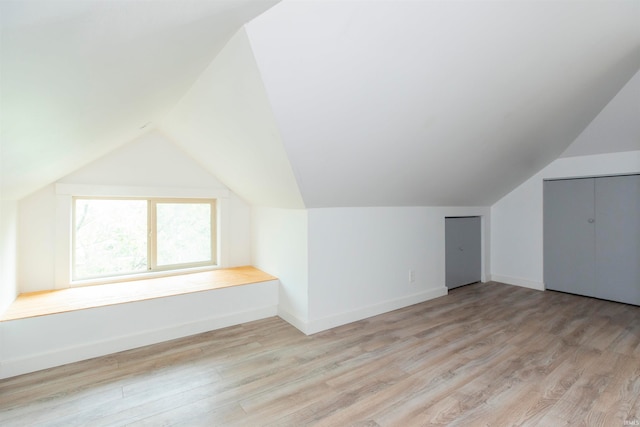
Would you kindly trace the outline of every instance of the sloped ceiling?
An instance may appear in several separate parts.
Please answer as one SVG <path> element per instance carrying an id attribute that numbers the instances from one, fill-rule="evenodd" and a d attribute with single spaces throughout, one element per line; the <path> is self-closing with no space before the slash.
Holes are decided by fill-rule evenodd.
<path id="1" fill-rule="evenodd" d="M 286 153 L 245 31 L 243 29 L 237 32 L 163 122 L 161 128 L 178 146 L 206 166 L 208 170 L 240 196 L 256 205 L 297 209 L 305 207 Z"/>
<path id="2" fill-rule="evenodd" d="M 401 205 L 489 205 L 559 156 L 640 67 L 640 1 L 423 1 L 281 2 L 246 26 L 286 149 L 307 207 Z"/>
<path id="3" fill-rule="evenodd" d="M 640 72 L 639 70 L 623 88 L 607 105 L 600 113 L 581 133 L 560 157 L 567 157 L 591 155 L 614 152 L 622 152 L 636 150 L 640 150 Z"/>
<path id="4" fill-rule="evenodd" d="M 237 30 L 244 24 L 274 4 L 277 0 L 156 0 L 150 1 L 94 0 L 76 1 L 54 0 L 1 0 L 0 5 L 1 122 L 0 159 L 2 199 L 17 199 L 83 166 L 153 127 L 179 100 Z"/>
<path id="5" fill-rule="evenodd" d="M 283 207 L 430 205 L 490 205 L 560 155 L 640 68 L 640 1 L 575 1 L 293 1 L 255 1 L 243 0 L 9 1 L 1 1 L 2 129 L 0 159 L 3 198 L 17 199 L 86 164 L 155 126 L 162 130 L 210 172 L 251 203 Z"/>

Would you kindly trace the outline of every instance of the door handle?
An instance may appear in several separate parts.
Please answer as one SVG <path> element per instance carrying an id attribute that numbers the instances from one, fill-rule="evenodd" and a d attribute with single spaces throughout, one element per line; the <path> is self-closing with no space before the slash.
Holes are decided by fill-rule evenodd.
<path id="1" fill-rule="evenodd" d="M 458 247 L 459 252 L 460 251 L 464 251 L 463 247 Z"/>
<path id="2" fill-rule="evenodd" d="M 589 218 L 588 221 L 588 223 L 592 224 L 595 223 L 595 219 L 593 218 Z"/>

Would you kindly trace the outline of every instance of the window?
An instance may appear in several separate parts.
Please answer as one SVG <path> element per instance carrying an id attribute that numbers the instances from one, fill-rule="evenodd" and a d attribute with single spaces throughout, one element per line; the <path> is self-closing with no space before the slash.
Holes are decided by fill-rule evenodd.
<path id="1" fill-rule="evenodd" d="M 212 266 L 217 264 L 216 250 L 217 244 L 216 199 L 116 198 L 74 197 L 72 211 L 72 280 L 76 281 L 149 272 L 175 270 L 194 267 Z"/>

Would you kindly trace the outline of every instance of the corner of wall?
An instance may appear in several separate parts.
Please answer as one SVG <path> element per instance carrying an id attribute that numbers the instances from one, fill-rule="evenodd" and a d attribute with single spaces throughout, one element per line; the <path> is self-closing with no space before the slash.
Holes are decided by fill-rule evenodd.
<path id="1" fill-rule="evenodd" d="M 498 282 L 514 286 L 517 286 L 536 290 L 545 291 L 545 284 L 542 282 L 538 282 L 520 278 L 505 276 L 495 275 L 491 275 L 491 281 Z"/>
<path id="2" fill-rule="evenodd" d="M 252 264 L 256 267 L 278 277 L 280 282 L 279 290 L 278 313 L 282 318 L 306 334 L 306 328 L 309 306 L 308 281 L 308 218 L 307 211 L 302 209 L 287 209 L 253 206 L 251 215 L 252 257 Z"/>
<path id="3" fill-rule="evenodd" d="M 306 335 L 311 335 L 310 329 L 309 322 L 289 312 L 282 304 L 278 304 L 278 310 L 277 315 L 282 319 Z"/>

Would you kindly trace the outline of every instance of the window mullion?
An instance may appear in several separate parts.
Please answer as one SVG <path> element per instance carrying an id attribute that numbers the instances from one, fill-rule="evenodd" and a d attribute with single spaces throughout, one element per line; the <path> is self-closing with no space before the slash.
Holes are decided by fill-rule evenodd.
<path id="1" fill-rule="evenodd" d="M 148 263 L 148 270 L 152 271 L 156 270 L 157 266 L 156 253 L 157 255 L 156 246 L 156 236 L 157 232 L 156 227 L 156 202 L 150 199 L 147 200 L 148 212 L 148 231 L 147 229 L 148 237 L 147 245 Z"/>
<path id="2" fill-rule="evenodd" d="M 210 201 L 210 212 L 211 234 L 211 259 L 214 264 L 219 264 L 217 249 L 217 229 L 218 231 L 217 222 L 217 201 Z"/>
<path id="3" fill-rule="evenodd" d="M 218 213 L 215 199 L 174 199 L 131 197 L 83 197 L 73 196 L 70 205 L 71 227 L 69 262 L 73 281 L 84 281 L 151 272 L 172 271 L 182 269 L 216 266 L 218 261 Z M 84 223 L 82 214 L 88 210 L 89 219 Z"/>

